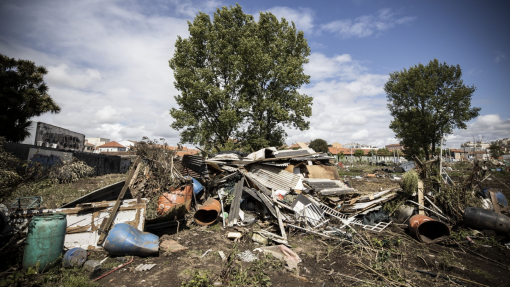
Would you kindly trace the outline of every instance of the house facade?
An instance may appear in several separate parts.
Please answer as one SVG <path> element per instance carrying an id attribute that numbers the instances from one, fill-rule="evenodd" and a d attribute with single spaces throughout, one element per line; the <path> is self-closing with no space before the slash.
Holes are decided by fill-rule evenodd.
<path id="1" fill-rule="evenodd" d="M 105 152 L 120 152 L 127 151 L 127 148 L 117 142 L 113 141 L 106 143 L 97 147 L 97 151 L 100 153 Z"/>

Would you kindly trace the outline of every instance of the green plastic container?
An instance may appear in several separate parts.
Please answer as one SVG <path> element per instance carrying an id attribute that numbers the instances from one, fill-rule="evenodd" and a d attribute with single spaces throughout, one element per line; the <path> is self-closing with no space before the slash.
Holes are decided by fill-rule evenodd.
<path id="1" fill-rule="evenodd" d="M 52 214 L 35 215 L 32 219 L 29 225 L 23 259 L 23 268 L 27 269 L 31 267 L 35 268 L 37 272 L 42 272 L 47 270 L 53 266 L 58 262 L 63 251 L 65 237 L 67 224 L 66 214 L 62 213 L 54 213 Z"/>

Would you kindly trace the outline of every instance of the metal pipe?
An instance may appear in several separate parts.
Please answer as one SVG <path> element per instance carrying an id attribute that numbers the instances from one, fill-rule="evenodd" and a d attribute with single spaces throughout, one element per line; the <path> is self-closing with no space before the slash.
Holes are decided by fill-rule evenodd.
<path id="1" fill-rule="evenodd" d="M 409 202 L 410 202 L 421 207 L 422 207 L 427 210 L 432 212 L 442 218 L 450 222 L 451 222 L 451 220 L 444 216 L 440 214 L 435 211 L 428 208 L 413 201 L 409 200 L 406 201 Z"/>

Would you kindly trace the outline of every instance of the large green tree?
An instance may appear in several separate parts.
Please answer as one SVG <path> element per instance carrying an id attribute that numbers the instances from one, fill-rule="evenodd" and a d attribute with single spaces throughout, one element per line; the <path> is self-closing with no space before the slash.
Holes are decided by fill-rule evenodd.
<path id="1" fill-rule="evenodd" d="M 356 149 L 358 150 L 355 150 L 353 155 L 359 159 L 360 162 L 361 160 L 364 155 L 364 151 L 360 149 Z"/>
<path id="2" fill-rule="evenodd" d="M 328 145 L 326 141 L 322 139 L 314 139 L 316 140 L 312 140 L 307 146 L 317 152 L 321 152 L 324 153 L 328 152 Z"/>
<path id="3" fill-rule="evenodd" d="M 10 58 L 4 55 L 0 54 L 0 136 L 11 142 L 20 142 L 30 135 L 29 128 L 32 123 L 31 118 L 42 114 L 48 112 L 56 113 L 60 112 L 60 107 L 56 104 L 48 93 L 48 87 L 44 82 L 43 77 L 48 71 L 42 66 L 36 66 L 34 62 L 26 60 Z"/>
<path id="4" fill-rule="evenodd" d="M 495 159 L 497 159 L 504 154 L 504 153 L 500 145 L 496 142 L 492 142 L 489 148 L 490 154 L 490 156 L 494 158 Z"/>
<path id="5" fill-rule="evenodd" d="M 390 126 L 403 146 L 406 157 L 410 158 L 413 154 L 418 155 L 423 152 L 427 160 L 440 142 L 442 135 L 452 134 L 454 129 L 467 129 L 466 122 L 478 116 L 480 108 L 471 107 L 472 94 L 477 89 L 473 86 L 466 86 L 461 78 L 462 74 L 460 66 L 447 65 L 435 59 L 427 65 L 420 64 L 404 70 L 390 73 L 390 79 L 385 85 L 384 89 L 387 94 L 389 112 L 394 117 Z"/>
<path id="6" fill-rule="evenodd" d="M 259 20 L 255 21 L 252 16 L 244 13 L 238 3 L 235 7 L 217 9 L 212 21 L 207 14 L 199 13 L 192 23 L 188 22 L 190 36 L 186 38 L 178 37 L 175 45 L 176 49 L 173 57 L 169 63 L 174 72 L 175 86 L 180 92 L 175 98 L 179 107 L 170 109 L 170 113 L 174 120 L 170 127 L 180 131 L 181 142 L 206 145 L 223 144 L 229 139 L 234 139 L 253 149 L 269 146 L 283 145 L 286 135 L 284 127 L 291 127 L 303 130 L 310 128 L 306 118 L 311 116 L 312 98 L 297 92 L 299 87 L 309 82 L 309 76 L 304 74 L 303 66 L 308 60 L 310 49 L 302 31 L 298 31 L 293 23 L 289 23 L 284 19 L 279 20 L 270 13 L 260 13 Z"/>

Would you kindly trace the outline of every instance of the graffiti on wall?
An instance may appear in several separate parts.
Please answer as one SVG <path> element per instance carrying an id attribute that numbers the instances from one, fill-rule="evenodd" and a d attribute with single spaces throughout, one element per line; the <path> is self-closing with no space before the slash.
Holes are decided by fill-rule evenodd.
<path id="1" fill-rule="evenodd" d="M 29 168 L 33 166 L 37 163 L 41 167 L 44 169 L 50 168 L 56 165 L 61 165 L 68 162 L 72 159 L 72 153 L 47 150 L 42 150 L 31 148 L 29 152 L 28 161 L 28 166 Z"/>
<path id="2" fill-rule="evenodd" d="M 62 128 L 41 122 L 38 122 L 36 131 L 35 144 L 38 146 L 49 147 L 59 149 L 72 150 L 79 151 L 83 151 L 84 147 L 85 139 L 85 135 Z"/>

